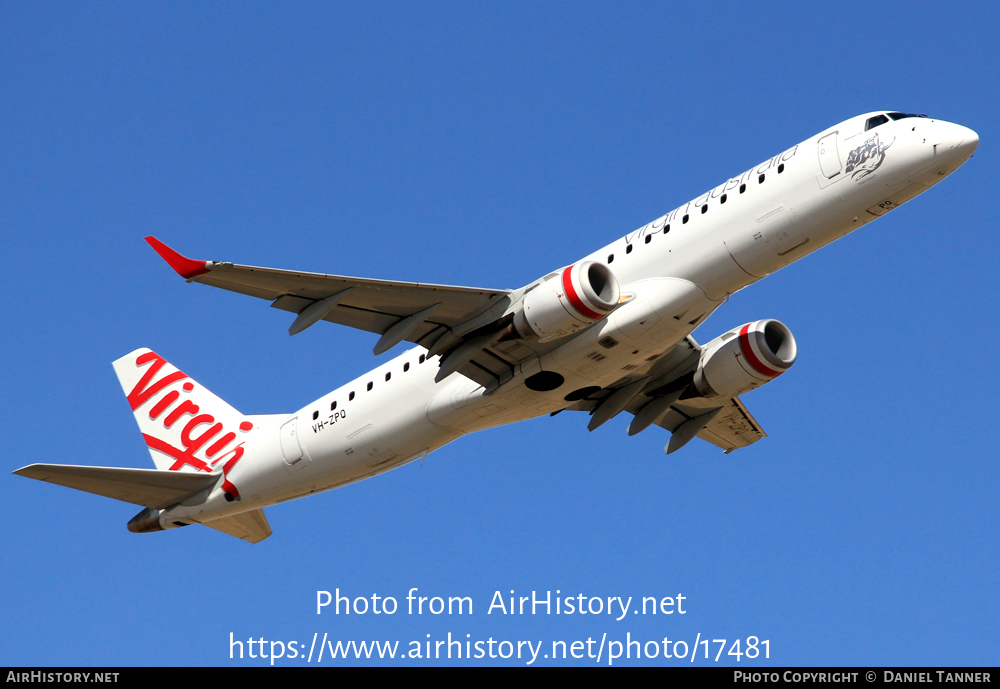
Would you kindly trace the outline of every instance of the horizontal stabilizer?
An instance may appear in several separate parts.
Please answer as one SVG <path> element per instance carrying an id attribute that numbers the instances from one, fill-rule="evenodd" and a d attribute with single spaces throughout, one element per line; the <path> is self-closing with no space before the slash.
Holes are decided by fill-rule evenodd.
<path id="1" fill-rule="evenodd" d="M 251 543 L 257 543 L 266 539 L 273 533 L 262 509 L 257 509 L 227 517 L 206 522 L 202 522 L 203 525 Z"/>
<path id="2" fill-rule="evenodd" d="M 17 470 L 14 474 L 52 483 L 142 506 L 160 509 L 172 506 L 195 494 L 212 487 L 221 476 L 221 472 L 213 473 L 183 473 L 176 471 L 46 464 L 33 464 Z"/>

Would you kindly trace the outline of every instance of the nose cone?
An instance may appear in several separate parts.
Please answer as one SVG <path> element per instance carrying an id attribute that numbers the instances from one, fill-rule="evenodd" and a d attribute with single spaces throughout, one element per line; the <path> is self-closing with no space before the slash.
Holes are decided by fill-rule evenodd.
<path id="1" fill-rule="evenodd" d="M 969 128 L 957 125 L 963 134 L 963 138 L 955 148 L 956 153 L 961 155 L 963 159 L 967 159 L 972 156 L 978 146 L 979 140 L 978 134 L 973 130 Z"/>
<path id="2" fill-rule="evenodd" d="M 956 166 L 960 165 L 973 155 L 979 143 L 979 136 L 975 131 L 967 127 L 953 123 L 939 122 L 940 128 L 940 134 L 938 148 L 944 154 L 953 159 Z"/>

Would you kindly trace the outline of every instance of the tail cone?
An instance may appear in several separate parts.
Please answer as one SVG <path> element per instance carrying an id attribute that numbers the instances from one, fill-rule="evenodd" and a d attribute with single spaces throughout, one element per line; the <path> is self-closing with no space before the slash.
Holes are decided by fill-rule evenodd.
<path id="1" fill-rule="evenodd" d="M 162 510 L 147 507 L 132 518 L 128 523 L 128 531 L 135 533 L 142 533 L 158 531 L 163 529 L 159 519 Z"/>

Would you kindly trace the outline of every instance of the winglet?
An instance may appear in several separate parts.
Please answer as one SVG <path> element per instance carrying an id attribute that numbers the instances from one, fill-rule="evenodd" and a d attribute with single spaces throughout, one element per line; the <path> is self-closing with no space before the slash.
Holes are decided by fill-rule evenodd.
<path id="1" fill-rule="evenodd" d="M 183 256 L 151 235 L 144 238 L 152 247 L 178 274 L 187 279 L 192 279 L 198 276 L 209 272 L 208 262 L 195 260 Z"/>

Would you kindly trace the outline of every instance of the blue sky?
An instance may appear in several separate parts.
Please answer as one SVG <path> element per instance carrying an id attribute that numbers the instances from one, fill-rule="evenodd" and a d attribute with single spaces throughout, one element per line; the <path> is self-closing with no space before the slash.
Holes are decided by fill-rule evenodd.
<path id="1" fill-rule="evenodd" d="M 684 9 L 663 3 L 217 3 L 5 3 L 0 9 L 0 206 L 4 340 L 0 490 L 8 512 L 0 531 L 0 665 L 229 665 L 229 637 L 308 642 L 315 632 L 346 640 L 487 640 L 663 639 L 768 638 L 771 657 L 739 665 L 995 665 L 998 641 L 998 468 L 995 451 L 997 190 L 996 4 L 909 2 L 904 9 L 869 3 L 700 3 Z M 588 434 L 585 415 L 565 414 L 467 436 L 426 459 L 369 481 L 267 510 L 275 535 L 256 547 L 204 528 L 135 536 L 124 529 L 135 507 L 8 474 L 29 462 L 148 467 L 152 465 L 109 363 L 137 347 L 150 346 L 245 413 L 290 412 L 372 367 L 375 336 L 325 324 L 289 339 L 289 316 L 257 300 L 183 283 L 141 239 L 152 233 L 192 257 L 360 276 L 513 289 L 566 264 L 839 120 L 880 108 L 922 112 L 970 126 L 982 136 L 977 154 L 963 169 L 905 207 L 736 295 L 694 334 L 701 342 L 750 319 L 777 317 L 793 330 L 799 343 L 799 363 L 776 383 L 743 397 L 770 437 L 729 457 L 700 441 L 666 458 L 667 433 L 655 429 L 628 439 L 624 416 Z M 685 616 L 487 616 L 495 590 L 606 597 L 685 596 Z M 473 616 L 316 616 L 317 588 L 363 596 L 472 596 Z"/>

